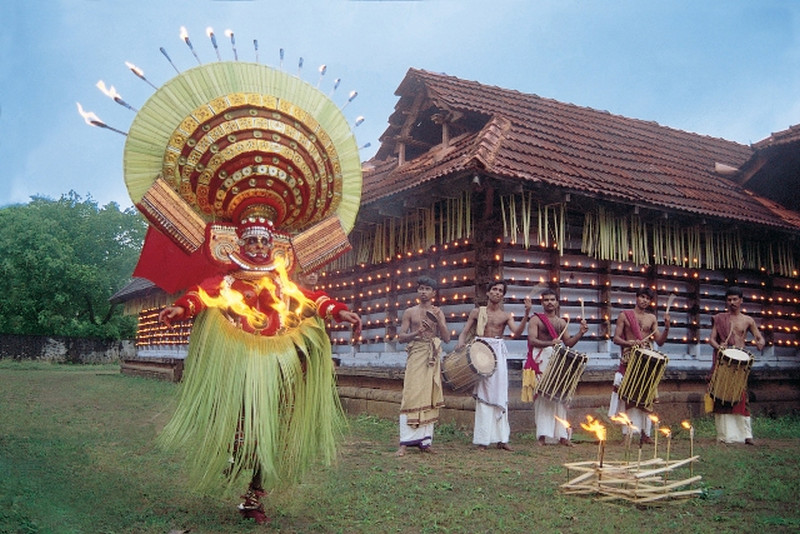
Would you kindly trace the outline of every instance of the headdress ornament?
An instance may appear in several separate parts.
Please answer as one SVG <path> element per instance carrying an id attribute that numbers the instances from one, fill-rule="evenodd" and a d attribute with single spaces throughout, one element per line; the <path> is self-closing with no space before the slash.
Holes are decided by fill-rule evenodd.
<path id="1" fill-rule="evenodd" d="M 215 261 L 226 262 L 224 250 L 230 249 L 231 227 L 240 233 L 261 232 L 285 236 L 290 244 L 284 249 L 290 263 L 296 262 L 303 268 L 317 268 L 349 249 L 347 234 L 353 228 L 360 203 L 362 180 L 358 149 L 352 132 L 340 109 L 328 96 L 301 79 L 265 65 L 235 61 L 204 64 L 179 74 L 159 88 L 138 112 L 130 128 L 125 146 L 124 177 L 131 199 L 153 225 L 188 254 L 205 248 Z"/>

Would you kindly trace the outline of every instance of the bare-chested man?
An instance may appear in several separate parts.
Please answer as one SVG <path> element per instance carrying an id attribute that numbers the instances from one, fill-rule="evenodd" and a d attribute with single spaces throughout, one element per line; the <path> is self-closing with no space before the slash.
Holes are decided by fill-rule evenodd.
<path id="1" fill-rule="evenodd" d="M 400 443 L 396 456 L 404 456 L 408 446 L 416 446 L 423 452 L 433 452 L 432 443 L 434 424 L 438 421 L 440 408 L 444 406 L 441 378 L 441 345 L 450 341 L 450 334 L 445 321 L 444 313 L 434 305 L 437 283 L 431 277 L 423 276 L 417 280 L 417 292 L 419 303 L 403 312 L 398 341 L 407 344 L 407 357 L 399 421 Z"/>
<path id="2" fill-rule="evenodd" d="M 558 315 L 558 297 L 555 290 L 548 288 L 541 292 L 541 301 L 544 313 L 536 313 L 528 326 L 528 343 L 531 348 L 538 351 L 533 359 L 538 368 L 537 373 L 540 377 L 546 367 L 555 347 L 562 343 L 567 347 L 573 347 L 588 330 L 588 326 L 585 318 L 581 318 L 579 331 L 571 337 L 566 335 L 567 322 Z M 564 425 L 557 421 L 556 416 L 563 420 L 567 420 L 566 406 L 562 403 L 539 396 L 535 399 L 534 408 L 535 422 L 537 431 L 538 443 L 543 446 L 548 439 L 556 440 L 563 445 L 570 446 L 567 430 Z"/>
<path id="3" fill-rule="evenodd" d="M 481 381 L 475 386 L 474 395 L 476 402 L 473 442 L 479 449 L 484 450 L 492 443 L 496 443 L 497 449 L 511 450 L 509 445 L 510 427 L 508 420 L 508 384 L 507 349 L 502 337 L 507 326 L 512 336 L 518 336 L 522 334 L 528 321 L 531 304 L 530 298 L 526 296 L 524 301 L 525 315 L 519 324 L 515 321 L 513 313 L 504 311 L 503 303 L 507 288 L 506 281 L 498 281 L 490 285 L 487 293 L 488 301 L 487 306 L 473 309 L 470 313 L 464 328 L 459 336 L 457 348 L 461 348 L 476 337 L 486 342 L 494 351 L 497 361 L 496 370 L 491 376 Z"/>
<path id="4" fill-rule="evenodd" d="M 664 314 L 664 330 L 659 332 L 657 316 L 649 311 L 654 295 L 650 288 L 643 287 L 636 290 L 636 303 L 635 308 L 621 312 L 617 319 L 613 342 L 622 349 L 619 367 L 615 374 L 608 416 L 613 417 L 621 412 L 625 412 L 635 430 L 634 433 L 640 432 L 640 443 L 652 443 L 650 436 L 652 423 L 648 413 L 632 404 L 620 403 L 618 395 L 618 389 L 626 372 L 631 352 L 635 348 L 639 347 L 652 349 L 652 342 L 662 346 L 666 341 L 670 327 L 670 317 L 668 312 Z M 623 427 L 623 434 L 627 431 L 627 427 Z"/>
<path id="5" fill-rule="evenodd" d="M 714 349 L 713 366 L 717 365 L 720 351 L 730 348 L 744 349 L 746 345 L 748 332 L 752 334 L 757 348 L 762 351 L 766 343 L 753 318 L 742 313 L 743 293 L 739 287 L 730 287 L 726 292 L 726 303 L 727 311 L 714 316 L 709 343 Z M 714 403 L 715 422 L 718 440 L 727 443 L 739 443 L 743 442 L 749 445 L 754 445 L 753 439 L 747 393 L 746 388 L 739 402 L 732 406 L 724 406 L 718 402 Z"/>

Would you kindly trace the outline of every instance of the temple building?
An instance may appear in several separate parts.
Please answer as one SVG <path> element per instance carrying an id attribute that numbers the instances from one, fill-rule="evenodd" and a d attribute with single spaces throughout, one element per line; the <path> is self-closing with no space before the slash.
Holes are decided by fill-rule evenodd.
<path id="1" fill-rule="evenodd" d="M 780 380 L 800 369 L 800 127 L 795 126 L 750 146 L 438 73 L 410 68 L 395 93 L 399 97 L 376 155 L 365 163 L 361 209 L 350 239 L 353 249 L 324 269 L 320 287 L 361 314 L 365 326 L 360 339 L 352 339 L 348 327 L 332 325 L 331 333 L 340 368 L 403 369 L 405 347 L 395 342 L 403 310 L 414 303 L 417 277 L 425 273 L 439 281 L 439 303 L 455 336 L 460 332 L 472 307 L 485 303 L 488 284 L 504 278 L 509 284 L 505 307 L 521 318 L 524 296 L 532 294 L 535 312 L 541 310 L 537 294 L 546 287 L 558 288 L 561 315 L 571 319 L 570 332 L 574 332 L 581 317 L 588 319 L 589 331 L 574 349 L 589 355 L 589 370 L 609 382 L 620 351 L 610 342 L 618 314 L 635 304 L 635 290 L 646 285 L 657 292 L 655 311 L 661 328 L 668 301 L 672 323 L 669 338 L 660 350 L 669 357 L 670 372 L 701 376 L 711 367 L 712 349 L 707 345 L 713 314 L 724 311 L 726 287 L 736 284 L 745 291 L 744 311 L 755 318 L 768 342 L 765 351 L 756 353 L 755 374 Z M 158 307 L 167 301 L 142 292 L 150 306 L 140 306 L 140 354 L 178 354 L 186 341 L 183 331 L 167 332 L 153 323 Z M 517 364 L 526 356 L 525 338 L 509 341 L 510 354 Z"/>

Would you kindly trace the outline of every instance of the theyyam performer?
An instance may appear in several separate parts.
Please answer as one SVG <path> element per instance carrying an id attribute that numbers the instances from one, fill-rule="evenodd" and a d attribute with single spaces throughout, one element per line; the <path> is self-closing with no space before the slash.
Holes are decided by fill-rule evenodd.
<path id="1" fill-rule="evenodd" d="M 125 146 L 124 176 L 132 201 L 151 223 L 135 276 L 148 278 L 168 293 L 184 294 L 159 314 L 164 323 L 195 317 L 177 410 L 158 438 L 161 445 L 184 454 L 194 488 L 207 492 L 229 488 L 244 492 L 239 512 L 262 523 L 267 519 L 261 498 L 269 491 L 293 484 L 314 462 L 331 462 L 335 457 L 337 434 L 343 419 L 335 387 L 330 341 L 324 320 L 347 321 L 359 332 L 360 317 L 323 293 L 299 288 L 289 278 L 293 273 L 314 271 L 350 248 L 347 237 L 355 221 L 361 194 L 361 167 L 355 138 L 340 109 L 324 93 L 299 78 L 261 64 L 236 61 L 205 64 L 179 74 L 159 88 L 135 116 Z"/>

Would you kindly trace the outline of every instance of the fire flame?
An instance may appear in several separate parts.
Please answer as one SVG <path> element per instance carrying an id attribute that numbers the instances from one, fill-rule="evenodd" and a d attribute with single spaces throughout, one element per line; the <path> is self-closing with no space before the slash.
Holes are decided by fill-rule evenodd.
<path id="1" fill-rule="evenodd" d="M 659 419 L 657 415 L 655 414 L 649 414 L 648 416 L 652 423 L 657 424 L 659 421 Z"/>
<path id="2" fill-rule="evenodd" d="M 687 420 L 688 421 L 683 421 L 681 424 L 684 429 L 690 430 L 692 427 L 691 423 Z"/>
<path id="3" fill-rule="evenodd" d="M 107 88 L 102 80 L 99 80 L 96 85 L 97 88 L 107 96 L 113 99 L 121 98 L 120 94 L 118 93 L 113 85 Z"/>
<path id="4" fill-rule="evenodd" d="M 605 441 L 606 437 L 606 429 L 600 421 L 587 414 L 586 418 L 589 423 L 581 423 L 581 426 L 584 430 L 595 433 L 595 434 L 600 441 Z"/>
<path id="5" fill-rule="evenodd" d="M 670 428 L 666 427 L 662 427 L 658 429 L 660 430 L 659 431 L 667 437 L 670 437 L 671 433 L 671 432 Z"/>
<path id="6" fill-rule="evenodd" d="M 188 42 L 189 36 L 188 37 L 188 32 L 185 27 L 186 26 L 181 26 L 180 29 L 180 38 L 183 40 Z"/>
<path id="7" fill-rule="evenodd" d="M 638 432 L 639 428 L 632 424 L 632 420 L 629 418 L 625 412 L 621 412 L 616 415 L 611 417 L 611 420 L 619 424 L 627 426 L 630 430 L 634 432 Z"/>
<path id="8" fill-rule="evenodd" d="M 127 61 L 125 61 L 125 65 L 136 75 L 140 77 L 144 76 L 143 75 L 143 71 L 135 65 Z"/>
<path id="9" fill-rule="evenodd" d="M 77 103 L 77 107 L 80 114 L 88 125 L 96 126 L 104 124 L 102 120 L 93 112 L 85 112 L 80 103 Z"/>
<path id="10" fill-rule="evenodd" d="M 279 316 L 281 329 L 295 327 L 314 310 L 314 305 L 289 278 L 284 262 L 279 258 L 275 259 L 277 278 L 268 274 L 252 282 L 258 294 L 267 292 L 272 302 L 271 307 Z M 251 306 L 246 302 L 242 293 L 230 287 L 227 281 L 223 280 L 220 284 L 218 297 L 213 297 L 201 289 L 198 293 L 201 300 L 207 307 L 214 307 L 226 310 L 240 318 L 254 329 L 258 330 L 267 327 L 269 322 L 268 314 Z"/>
<path id="11" fill-rule="evenodd" d="M 563 425 L 565 429 L 570 429 L 571 427 L 570 423 L 568 421 L 558 417 L 559 416 L 554 416 L 554 417 L 559 423 Z"/>
<path id="12" fill-rule="evenodd" d="M 212 27 L 210 27 L 210 26 L 206 28 L 206 33 L 208 37 L 212 37 L 214 35 L 214 31 Z"/>

